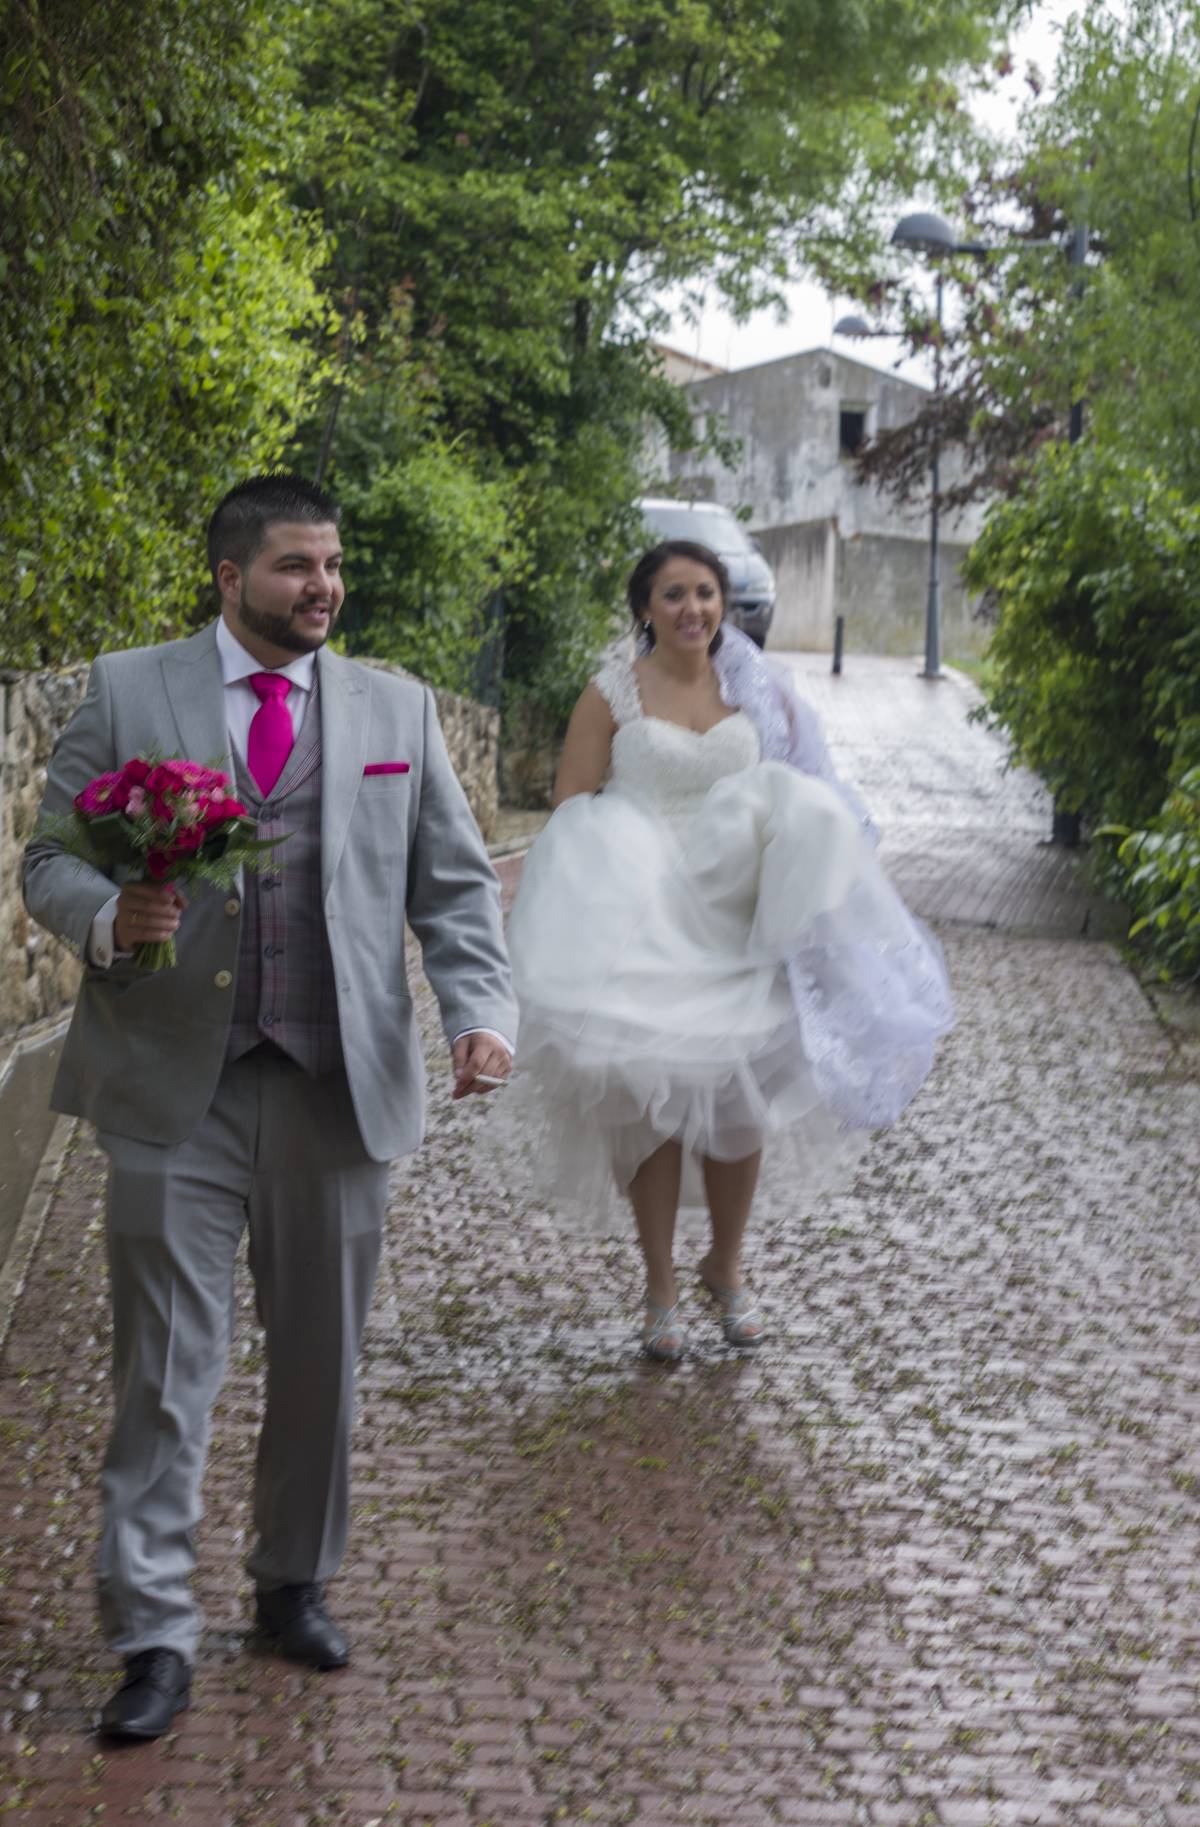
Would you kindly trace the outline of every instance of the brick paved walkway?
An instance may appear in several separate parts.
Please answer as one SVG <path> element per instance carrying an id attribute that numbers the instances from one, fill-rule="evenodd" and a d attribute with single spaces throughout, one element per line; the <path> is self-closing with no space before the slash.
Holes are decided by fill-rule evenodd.
<path id="1" fill-rule="evenodd" d="M 231 1373 L 216 1420 L 199 1554 L 208 1623 L 192 1709 L 157 1746 L 102 1752 L 87 1727 L 110 1681 L 91 1618 L 95 1471 L 107 1413 L 100 1159 L 82 1136 L 73 1147 L 0 1367 L 0 1611 L 6 1632 L 0 1751 L 11 1817 L 41 1827 L 162 1818 L 195 1827 L 366 1827 L 425 1822 L 501 1827 L 738 1822 L 739 1827 L 1200 1827 L 1200 1237 L 1200 1065 L 1195 1051 L 1163 1029 L 1112 948 L 1075 937 L 1013 935 L 965 880 L 967 920 L 944 927 L 962 1020 L 909 1117 L 873 1149 L 852 1192 L 813 1211 L 783 1173 L 772 1174 L 752 1247 L 754 1277 L 779 1322 L 779 1338 L 749 1363 L 726 1358 L 707 1312 L 693 1302 L 694 1356 L 675 1374 L 641 1365 L 630 1342 L 638 1279 L 632 1244 L 565 1244 L 543 1213 L 522 1209 L 470 1146 L 488 1111 L 437 1099 L 428 1149 L 397 1171 L 389 1249 L 365 1355 L 352 1553 L 332 1596 L 359 1645 L 351 1670 L 321 1678 L 246 1651 L 243 1554 L 260 1360 L 245 1284 Z M 1028 796 L 1031 848 L 1044 827 L 1035 786 L 996 775 L 996 745 L 962 723 L 960 687 L 936 701 L 961 761 L 936 777 L 899 668 L 874 673 L 855 660 L 834 704 L 835 746 L 854 757 L 902 868 L 906 809 L 936 858 L 936 830 L 986 830 L 989 815 L 1014 855 L 1023 841 L 1011 795 Z M 885 761 L 885 698 L 909 735 Z M 934 804 L 912 807 L 916 777 L 938 780 Z"/>

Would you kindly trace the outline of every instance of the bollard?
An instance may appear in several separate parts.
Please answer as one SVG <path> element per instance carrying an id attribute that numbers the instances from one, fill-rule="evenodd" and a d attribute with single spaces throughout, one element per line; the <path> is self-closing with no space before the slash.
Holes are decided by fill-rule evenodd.
<path id="1" fill-rule="evenodd" d="M 832 673 L 839 676 L 842 672 L 842 667 L 844 640 L 844 616 L 838 615 L 835 621 L 835 634 L 832 667 Z"/>
<path id="2" fill-rule="evenodd" d="M 1064 810 L 1055 800 L 1052 816 L 1052 831 L 1051 842 L 1070 848 L 1078 847 L 1081 842 L 1081 818 L 1078 812 Z"/>

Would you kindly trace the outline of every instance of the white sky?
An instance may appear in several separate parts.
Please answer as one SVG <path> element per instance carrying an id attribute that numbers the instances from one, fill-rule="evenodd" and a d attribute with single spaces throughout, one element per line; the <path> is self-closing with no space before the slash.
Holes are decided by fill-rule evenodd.
<path id="1" fill-rule="evenodd" d="M 786 289 L 787 315 L 782 322 L 773 310 L 760 312 L 738 325 L 714 299 L 706 300 L 697 323 L 678 315 L 661 338 L 681 351 L 729 368 L 742 368 L 818 346 L 826 346 L 919 381 L 931 381 L 929 357 L 910 357 L 901 341 L 882 337 L 868 341 L 833 337 L 833 323 L 845 313 L 866 314 L 858 300 L 832 298 L 819 286 L 805 280 Z M 1009 41 L 1014 67 L 1010 76 L 997 80 L 991 92 L 975 100 L 976 116 L 996 132 L 1013 123 L 1029 92 L 1023 78 L 1032 63 L 1047 80 L 1054 74 L 1061 22 L 1080 11 L 1086 0 L 1039 0 L 1028 24 Z M 930 199 L 913 198 L 908 209 L 930 208 Z"/>

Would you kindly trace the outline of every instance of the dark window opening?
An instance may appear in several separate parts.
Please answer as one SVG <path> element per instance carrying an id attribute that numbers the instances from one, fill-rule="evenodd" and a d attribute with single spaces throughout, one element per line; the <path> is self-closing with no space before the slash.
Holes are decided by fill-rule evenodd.
<path id="1" fill-rule="evenodd" d="M 851 459 L 856 457 L 866 437 L 866 424 L 867 414 L 864 409 L 844 408 L 840 410 L 839 425 L 839 456 Z"/>

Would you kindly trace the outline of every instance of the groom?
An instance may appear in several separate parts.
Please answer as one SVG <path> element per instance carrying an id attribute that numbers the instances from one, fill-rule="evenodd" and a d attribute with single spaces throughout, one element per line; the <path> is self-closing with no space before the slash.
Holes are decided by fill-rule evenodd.
<path id="1" fill-rule="evenodd" d="M 507 1074 L 516 1022 L 494 873 L 447 755 L 429 688 L 332 654 L 326 645 L 344 599 L 338 508 L 318 487 L 279 473 L 242 482 L 215 509 L 207 541 L 221 617 L 191 639 L 101 656 L 49 768 L 43 811 L 61 814 L 90 779 L 144 752 L 223 762 L 264 838 L 279 838 L 279 873 L 249 876 L 234 894 L 110 880 L 36 834 L 25 855 L 24 892 L 31 915 L 85 957 L 85 975 L 54 1090 L 54 1108 L 91 1119 L 109 1159 L 107 1231 L 114 1327 L 115 1417 L 104 1465 L 98 1599 L 107 1642 L 125 1661 L 125 1679 L 102 1713 L 102 1730 L 116 1738 L 156 1738 L 187 1703 L 199 1623 L 189 1587 L 209 1419 L 228 1353 L 235 1253 L 244 1226 L 266 1345 L 268 1386 L 255 1480 L 253 1574 L 259 1628 L 281 1653 L 320 1669 L 344 1665 L 349 1649 L 323 1598 L 346 1543 L 354 1368 L 378 1262 L 390 1160 L 417 1148 L 423 1130 L 424 1070 L 405 967 L 405 917 L 416 932 L 452 1050 L 456 1097 L 488 1089 Z M 176 968 L 142 975 L 130 960 L 136 946 L 178 933 Z"/>

